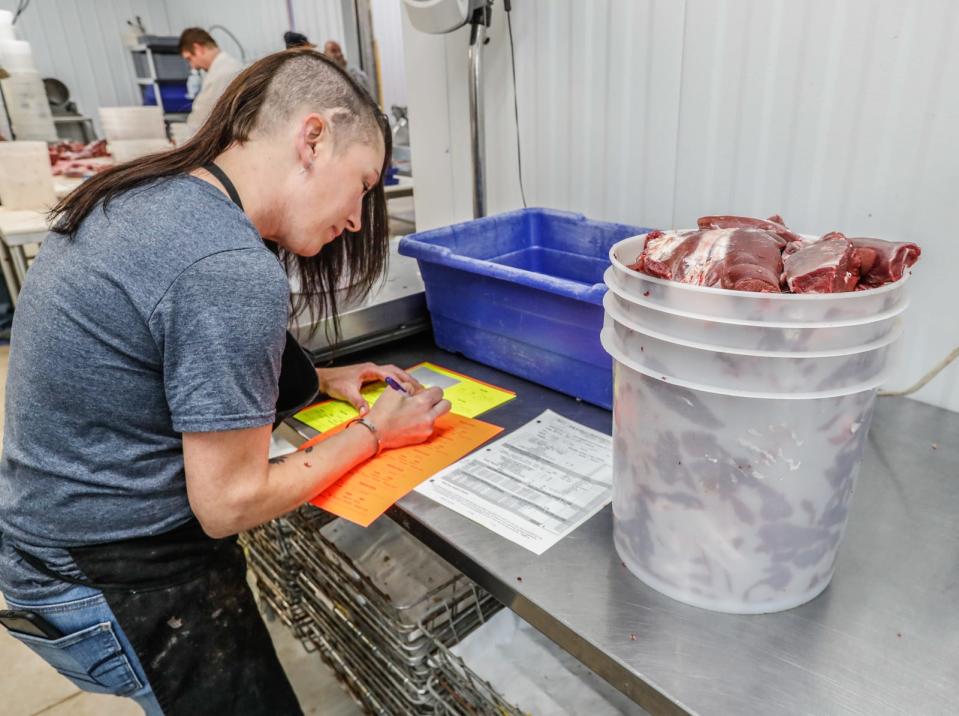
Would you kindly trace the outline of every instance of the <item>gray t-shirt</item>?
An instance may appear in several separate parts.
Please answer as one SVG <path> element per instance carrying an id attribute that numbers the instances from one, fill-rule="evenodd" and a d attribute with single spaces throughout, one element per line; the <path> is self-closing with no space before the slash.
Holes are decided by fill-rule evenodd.
<path id="1" fill-rule="evenodd" d="M 14 552 L 15 545 L 66 573 L 77 574 L 63 547 L 114 541 L 166 532 L 192 517 L 185 486 L 181 433 L 242 429 L 273 423 L 289 304 L 289 284 L 284 270 L 244 213 L 216 188 L 191 176 L 180 176 L 131 190 L 89 215 L 73 238 L 50 234 L 28 274 L 15 312 L 9 362 L 2 463 L 0 467 L 0 591 L 15 600 L 43 599 L 69 587 L 39 574 Z"/>

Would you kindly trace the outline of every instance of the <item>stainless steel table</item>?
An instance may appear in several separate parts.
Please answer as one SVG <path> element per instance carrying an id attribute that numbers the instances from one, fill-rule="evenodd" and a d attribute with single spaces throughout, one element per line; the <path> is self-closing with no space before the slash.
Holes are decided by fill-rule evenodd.
<path id="1" fill-rule="evenodd" d="M 390 516 L 580 660 L 652 713 L 743 714 L 959 714 L 959 415 L 904 399 L 880 399 L 833 584 L 815 601 L 788 612 L 762 616 L 734 616 L 711 613 L 677 603 L 644 586 L 623 567 L 612 546 L 610 508 L 604 510 L 540 558 L 422 496 L 410 494 L 389 511 Z M 610 413 L 437 349 L 425 337 L 362 353 L 362 359 L 408 365 L 426 359 L 517 391 L 519 398 L 481 417 L 512 430 L 548 408 L 607 433 L 611 427 Z"/>
<path id="2" fill-rule="evenodd" d="M 390 241 L 389 271 L 383 281 L 377 284 L 366 299 L 359 303 L 351 305 L 341 303 L 339 316 L 341 333 L 340 340 L 331 344 L 332 326 L 329 320 L 316 323 L 308 313 L 302 316 L 294 332 L 302 345 L 312 352 L 315 362 L 322 365 L 334 356 L 343 356 L 377 345 L 390 342 L 424 331 L 429 325 L 423 282 L 420 276 L 416 260 L 398 254 L 399 239 L 395 238 Z M 295 294 L 298 290 L 295 280 L 292 289 Z"/>
<path id="3" fill-rule="evenodd" d="M 40 211 L 28 210 L 12 210 L 0 207 L 0 263 L 11 299 L 15 305 L 28 268 L 28 261 L 24 246 L 41 243 L 49 231 L 46 214 Z"/>
<path id="4" fill-rule="evenodd" d="M 414 182 L 412 178 L 404 176 L 397 176 L 398 183 L 384 186 L 384 193 L 387 199 L 412 196 L 414 192 Z"/>

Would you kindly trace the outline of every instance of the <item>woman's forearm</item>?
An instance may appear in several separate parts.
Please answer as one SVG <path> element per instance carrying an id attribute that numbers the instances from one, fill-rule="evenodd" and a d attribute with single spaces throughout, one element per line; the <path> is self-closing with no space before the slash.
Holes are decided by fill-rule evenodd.
<path id="1" fill-rule="evenodd" d="M 188 492 L 193 510 L 207 534 L 216 538 L 228 536 L 257 526 L 294 509 L 326 489 L 351 469 L 377 453 L 377 438 L 363 425 L 354 425 L 313 447 L 271 460 L 269 465 L 259 461 L 264 458 L 245 460 L 236 465 L 229 476 L 221 475 L 215 484 L 198 484 L 194 477 L 192 489 L 188 469 Z M 243 447 L 237 446 L 241 453 L 248 452 Z"/>
<path id="2" fill-rule="evenodd" d="M 330 486 L 353 468 L 376 455 L 378 443 L 373 434 L 363 425 L 354 425 L 315 446 L 270 460 L 268 496 L 279 492 L 278 511 L 261 521 L 283 514 L 312 498 Z"/>
<path id="3" fill-rule="evenodd" d="M 381 441 L 383 449 L 421 443 L 431 436 L 436 419 L 450 410 L 450 402 L 443 399 L 441 389 L 433 387 L 421 390 L 413 395 L 394 390 L 384 392 L 368 415 L 378 429 L 375 434 L 362 425 L 356 424 L 318 444 L 312 450 L 297 452 L 269 465 L 265 459 L 270 439 L 270 426 L 209 433 L 184 433 L 183 440 L 187 490 L 191 506 L 205 531 L 212 537 L 224 537 L 258 525 L 290 511 L 321 492 L 354 467 L 375 454 Z"/>

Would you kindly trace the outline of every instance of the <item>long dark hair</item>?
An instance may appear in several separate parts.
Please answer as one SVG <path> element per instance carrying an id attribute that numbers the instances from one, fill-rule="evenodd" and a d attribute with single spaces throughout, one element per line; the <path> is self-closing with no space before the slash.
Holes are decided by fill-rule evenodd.
<path id="1" fill-rule="evenodd" d="M 320 109 L 347 109 L 357 124 L 367 126 L 382 133 L 385 154 L 380 181 L 364 197 L 362 208 L 362 229 L 357 232 L 347 232 L 311 257 L 297 256 L 279 248 L 278 256 L 287 274 L 298 278 L 301 290 L 292 297 L 292 319 L 308 312 L 314 327 L 327 317 L 327 335 L 332 341 L 339 338 L 338 306 L 340 301 L 358 301 L 365 297 L 385 270 L 389 254 L 388 221 L 382 180 L 391 161 L 391 134 L 388 121 L 370 95 L 337 65 L 320 53 L 304 47 L 268 55 L 247 68 L 235 78 L 217 102 L 209 118 L 192 138 L 183 146 L 118 165 L 92 177 L 58 203 L 51 211 L 53 231 L 70 236 L 76 232 L 85 218 L 100 204 L 105 212 L 110 201 L 125 192 L 158 179 L 191 172 L 214 160 L 233 144 L 245 142 L 262 121 L 260 114 L 273 80 L 291 60 L 303 57 L 311 70 L 305 74 L 301 70 L 299 84 L 308 86 L 297 86 L 297 78 L 285 81 L 289 111 L 310 104 L 310 97 L 321 104 Z M 346 285 L 341 280 L 345 269 L 348 279 Z"/>

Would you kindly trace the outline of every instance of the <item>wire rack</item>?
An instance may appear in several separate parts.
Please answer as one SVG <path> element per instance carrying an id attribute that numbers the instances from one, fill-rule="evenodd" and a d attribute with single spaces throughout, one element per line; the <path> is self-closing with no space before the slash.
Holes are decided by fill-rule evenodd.
<path id="1" fill-rule="evenodd" d="M 526 716 L 525 712 L 505 701 L 490 684 L 477 676 L 463 661 L 440 644 L 428 661 L 433 669 L 428 684 L 428 690 L 433 699 L 436 714 L 447 714 L 451 716 L 483 716 L 494 714 L 500 716 Z"/>
<path id="2" fill-rule="evenodd" d="M 394 716 L 418 716 L 428 714 L 521 714 L 447 650 L 489 619 L 502 605 L 389 519 L 381 519 L 364 529 L 308 506 L 249 532 L 242 538 L 262 599 L 312 652 L 316 650 L 367 713 Z"/>

